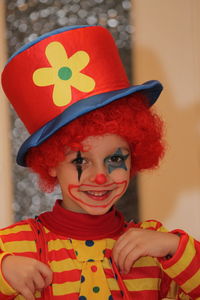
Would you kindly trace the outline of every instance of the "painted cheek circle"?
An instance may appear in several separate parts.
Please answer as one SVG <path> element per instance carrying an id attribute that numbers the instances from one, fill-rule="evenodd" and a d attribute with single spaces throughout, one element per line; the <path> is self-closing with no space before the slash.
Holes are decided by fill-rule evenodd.
<path id="1" fill-rule="evenodd" d="M 97 174 L 94 181 L 95 181 L 96 184 L 105 184 L 107 181 L 107 179 L 105 175 L 103 174 Z"/>

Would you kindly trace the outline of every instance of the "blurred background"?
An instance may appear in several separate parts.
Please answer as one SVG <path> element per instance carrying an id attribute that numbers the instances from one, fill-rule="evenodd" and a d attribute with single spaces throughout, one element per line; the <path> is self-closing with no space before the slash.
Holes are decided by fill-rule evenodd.
<path id="1" fill-rule="evenodd" d="M 155 108 L 164 120 L 166 124 L 166 135 L 167 149 L 165 157 L 157 170 L 145 172 L 134 178 L 127 193 L 118 205 L 128 220 L 159 219 L 168 229 L 183 228 L 196 237 L 200 239 L 200 83 L 200 2 L 196 0 L 170 0 L 166 1 L 152 0 L 59 0 L 0 0 L 0 72 L 8 57 L 26 43 L 47 32 L 63 26 L 88 24 L 93 25 L 99 24 L 109 29 L 114 37 L 129 78 L 134 85 L 152 79 L 158 79 L 164 84 L 164 90 Z M 6 226 L 15 221 L 29 217 L 33 217 L 43 211 L 51 208 L 56 199 L 60 197 L 60 191 L 56 190 L 53 194 L 45 194 L 39 191 L 37 185 L 37 178 L 26 169 L 16 165 L 15 160 L 19 147 L 28 136 L 27 132 L 20 120 L 6 100 L 2 90 L 0 90 L 0 204 L 0 227 Z"/>

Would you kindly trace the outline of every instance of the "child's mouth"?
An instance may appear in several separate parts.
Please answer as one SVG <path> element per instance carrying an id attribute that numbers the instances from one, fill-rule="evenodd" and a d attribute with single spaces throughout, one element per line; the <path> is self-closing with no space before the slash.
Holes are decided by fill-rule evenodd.
<path id="1" fill-rule="evenodd" d="M 85 194 L 92 199 L 97 201 L 101 201 L 106 199 L 110 196 L 111 190 L 105 190 L 103 191 L 84 191 Z"/>

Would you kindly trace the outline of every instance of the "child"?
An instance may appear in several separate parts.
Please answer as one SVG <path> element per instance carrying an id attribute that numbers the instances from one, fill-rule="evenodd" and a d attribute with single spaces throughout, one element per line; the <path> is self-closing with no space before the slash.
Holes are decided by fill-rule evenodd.
<path id="1" fill-rule="evenodd" d="M 57 200 L 52 211 L 43 213 L 34 219 L 25 220 L 1 230 L 0 253 L 1 270 L 0 277 L 0 299 L 26 299 L 85 300 L 138 299 L 161 299 L 165 297 L 180 299 L 200 299 L 200 244 L 186 233 L 180 230 L 169 232 L 158 222 L 153 220 L 138 224 L 125 222 L 121 213 L 116 210 L 114 205 L 127 189 L 131 176 L 144 169 L 155 168 L 163 155 L 164 149 L 162 141 L 162 122 L 156 114 L 151 111 L 150 107 L 157 99 L 162 89 L 161 84 L 157 81 L 150 81 L 138 86 L 130 86 L 111 36 L 107 30 L 99 26 L 76 26 L 56 30 L 43 36 L 21 49 L 12 56 L 2 75 L 2 84 L 6 94 L 31 134 L 21 147 L 17 159 L 18 164 L 29 167 L 39 175 L 41 188 L 50 192 L 58 183 L 62 193 L 62 200 Z"/>

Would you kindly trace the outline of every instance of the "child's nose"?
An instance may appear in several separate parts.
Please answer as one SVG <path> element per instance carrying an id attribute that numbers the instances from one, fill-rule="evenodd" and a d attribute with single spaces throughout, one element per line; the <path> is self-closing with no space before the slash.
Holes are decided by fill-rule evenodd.
<path id="1" fill-rule="evenodd" d="M 97 184 L 101 184 L 99 185 L 104 184 L 107 182 L 107 178 L 105 174 L 101 173 L 100 174 L 96 174 L 95 178 L 91 181 L 95 182 Z"/>

